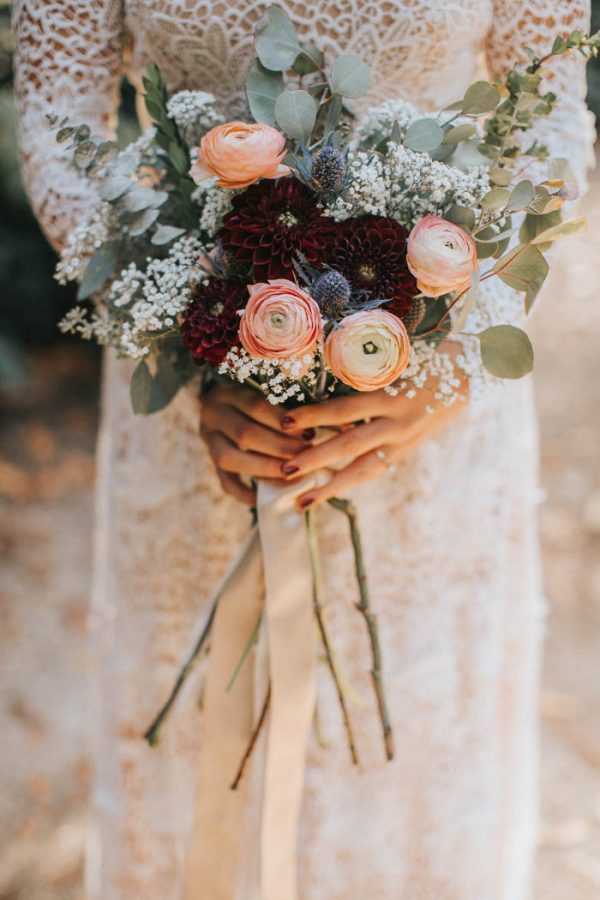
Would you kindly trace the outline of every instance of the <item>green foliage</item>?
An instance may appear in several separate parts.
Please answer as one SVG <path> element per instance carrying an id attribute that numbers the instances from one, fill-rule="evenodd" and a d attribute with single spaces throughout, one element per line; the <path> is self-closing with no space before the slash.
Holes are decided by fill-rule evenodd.
<path id="1" fill-rule="evenodd" d="M 308 144 L 315 124 L 317 113 L 317 104 L 308 92 L 303 90 L 287 90 L 279 95 L 275 104 L 275 120 L 283 132 L 290 137 L 303 144 Z"/>
<path id="2" fill-rule="evenodd" d="M 534 358 L 532 345 L 526 333 L 517 327 L 510 325 L 500 325 L 491 327 L 475 335 L 479 339 L 482 363 L 487 371 L 500 378 L 518 379 L 532 371 Z"/>
<path id="3" fill-rule="evenodd" d="M 293 24 L 283 9 L 273 4 L 267 8 L 255 31 L 255 43 L 257 55 L 263 66 L 269 70 L 282 72 L 290 68 L 294 63 L 301 50 L 300 44 Z"/>
<path id="4" fill-rule="evenodd" d="M 367 65 L 357 56 L 353 54 L 344 54 L 336 59 L 332 65 L 330 78 L 332 91 L 348 99 L 357 99 L 366 93 L 371 83 L 371 72 Z"/>
<path id="5" fill-rule="evenodd" d="M 404 137 L 404 142 L 407 147 L 412 150 L 421 152 L 425 152 L 433 150 L 440 146 L 443 142 L 445 137 L 444 131 L 435 119 L 429 118 L 425 118 L 413 122 L 406 130 Z"/>
<path id="6" fill-rule="evenodd" d="M 257 58 L 252 64 L 249 70 L 246 81 L 246 94 L 250 110 L 255 120 L 261 123 L 272 125 L 275 120 L 275 102 L 284 89 L 284 81 L 282 73 L 270 71 L 263 66 Z"/>
<path id="7" fill-rule="evenodd" d="M 115 270 L 118 260 L 118 254 L 115 248 L 111 246 L 105 246 L 102 250 L 95 254 L 89 261 L 77 293 L 77 299 L 81 301 L 88 298 L 101 289 L 111 276 Z"/>

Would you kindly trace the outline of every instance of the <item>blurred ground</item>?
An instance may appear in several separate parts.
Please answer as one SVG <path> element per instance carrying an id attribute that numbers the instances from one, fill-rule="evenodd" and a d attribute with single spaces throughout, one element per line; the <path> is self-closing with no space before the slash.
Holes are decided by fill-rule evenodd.
<path id="1" fill-rule="evenodd" d="M 79 346 L 63 345 L 33 355 L 27 385 L 6 395 L 0 446 L 0 553 L 5 561 L 0 578 L 0 631 L 4 648 L 0 661 L 0 711 L 4 753 L 0 778 L 0 900 L 81 900 L 81 866 L 88 771 L 84 746 L 85 706 L 86 609 L 90 575 L 93 451 L 97 414 L 97 359 Z M 600 249 L 600 185 L 598 176 L 586 204 L 591 226 L 586 236 L 569 240 L 566 263 L 553 281 L 553 289 L 532 329 L 538 357 L 536 372 L 542 432 L 543 483 L 548 495 L 540 514 L 550 611 L 541 712 L 543 721 L 542 828 L 535 900 L 598 900 L 600 894 L 600 583 L 600 306 L 596 299 Z"/>

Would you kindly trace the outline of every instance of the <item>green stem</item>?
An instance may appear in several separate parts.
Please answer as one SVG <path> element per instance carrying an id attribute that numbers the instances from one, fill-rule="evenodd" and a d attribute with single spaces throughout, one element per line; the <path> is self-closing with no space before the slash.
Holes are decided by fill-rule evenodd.
<path id="1" fill-rule="evenodd" d="M 321 599 L 323 595 L 323 588 L 319 556 L 318 541 L 313 510 L 307 512 L 306 517 L 314 591 L 313 592 L 315 614 L 325 652 L 327 662 L 334 681 L 341 709 L 351 757 L 353 764 L 358 765 L 359 761 L 352 728 L 347 706 L 339 675 L 333 654 L 329 637 L 325 624 Z"/>
<path id="2" fill-rule="evenodd" d="M 256 640 L 262 618 L 262 612 L 259 616 L 248 641 L 230 679 L 226 687 L 226 692 L 230 692 L 249 653 Z"/>
<path id="3" fill-rule="evenodd" d="M 382 727 L 386 757 L 390 761 L 394 756 L 393 733 L 388 712 L 383 685 L 381 651 L 376 617 L 371 608 L 360 533 L 358 525 L 356 509 L 350 501 L 337 498 L 330 498 L 329 504 L 346 515 L 348 521 L 354 554 L 355 571 L 359 593 L 359 601 L 356 607 L 365 619 L 371 647 L 372 659 L 372 665 L 371 674 Z"/>
<path id="4" fill-rule="evenodd" d="M 189 657 L 181 669 L 175 683 L 167 700 L 143 736 L 151 746 L 157 745 L 159 740 L 162 726 L 188 676 L 194 667 L 199 657 L 211 630 L 217 607 L 218 597 L 210 611 L 209 616 L 199 637 Z"/>
<path id="5" fill-rule="evenodd" d="M 238 787 L 245 770 L 247 764 L 250 758 L 266 719 L 267 712 L 270 704 L 271 694 L 271 686 L 270 683 L 268 689 L 260 716 L 251 736 L 250 741 L 242 759 L 235 777 L 230 787 L 234 792 Z"/>

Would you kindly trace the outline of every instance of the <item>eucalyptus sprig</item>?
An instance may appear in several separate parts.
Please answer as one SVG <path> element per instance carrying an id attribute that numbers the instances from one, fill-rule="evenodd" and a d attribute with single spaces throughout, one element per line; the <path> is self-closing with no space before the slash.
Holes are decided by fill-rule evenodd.
<path id="1" fill-rule="evenodd" d="M 275 124 L 298 146 L 313 147 L 326 140 L 337 129 L 346 127 L 353 114 L 348 102 L 360 97 L 370 88 L 371 74 L 368 66 L 355 54 L 342 54 L 328 66 L 323 53 L 317 47 L 301 44 L 294 25 L 285 11 L 277 5 L 270 5 L 255 30 L 255 45 L 257 57 L 250 66 L 246 80 L 246 94 L 251 113 L 256 121 L 271 125 Z"/>

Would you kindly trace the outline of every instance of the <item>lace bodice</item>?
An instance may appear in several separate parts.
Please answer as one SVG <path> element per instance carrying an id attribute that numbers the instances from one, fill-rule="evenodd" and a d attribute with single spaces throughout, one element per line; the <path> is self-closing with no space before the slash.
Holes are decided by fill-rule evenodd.
<path id="1" fill-rule="evenodd" d="M 68 228 L 82 219 L 93 201 L 90 187 L 64 161 L 44 118 L 48 110 L 88 123 L 107 136 L 114 126 L 119 77 L 125 71 L 137 85 L 144 67 L 151 62 L 160 64 L 172 89 L 199 88 L 213 92 L 233 115 L 243 106 L 243 82 L 248 63 L 253 54 L 253 27 L 268 4 L 263 0 L 242 0 L 236 3 L 206 0 L 59 0 L 15 0 L 14 15 L 16 34 L 16 89 L 20 115 L 20 136 L 26 186 L 41 224 L 53 244 L 60 245 Z M 516 49 L 526 45 L 543 52 L 557 32 L 586 27 L 589 0 L 563 0 L 550 4 L 543 0 L 329 0 L 317 5 L 300 0 L 288 0 L 286 6 L 304 39 L 334 53 L 357 51 L 373 69 L 372 89 L 361 103 L 369 105 L 394 96 L 404 96 L 422 108 L 440 108 L 460 96 L 468 84 L 486 68 L 499 77 L 514 61 Z M 561 104 L 550 122 L 541 126 L 583 179 L 589 148 L 590 122 L 584 111 L 584 67 L 582 59 L 570 58 L 553 62 L 553 78 L 561 91 Z"/>

